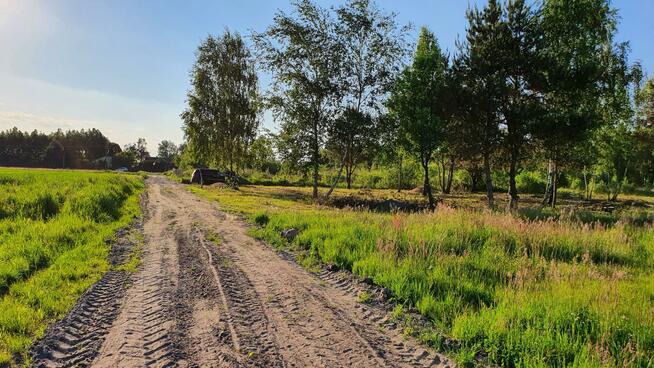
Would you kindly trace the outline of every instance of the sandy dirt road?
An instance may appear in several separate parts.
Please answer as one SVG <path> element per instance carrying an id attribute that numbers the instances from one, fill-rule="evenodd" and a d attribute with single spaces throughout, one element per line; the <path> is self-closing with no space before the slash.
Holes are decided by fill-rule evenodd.
<path id="1" fill-rule="evenodd" d="M 246 226 L 234 216 L 220 212 L 215 205 L 197 197 L 164 178 L 155 176 L 148 179 L 147 195 L 144 204 L 142 263 L 137 272 L 128 276 L 123 273 L 106 276 L 83 297 L 68 317 L 47 334 L 34 351 L 32 366 L 154 367 L 427 367 L 452 365 L 446 358 L 403 338 L 399 331 L 383 328 L 389 316 L 358 302 L 355 287 L 326 270 L 315 276 L 283 257 L 266 245 L 246 235 Z"/>

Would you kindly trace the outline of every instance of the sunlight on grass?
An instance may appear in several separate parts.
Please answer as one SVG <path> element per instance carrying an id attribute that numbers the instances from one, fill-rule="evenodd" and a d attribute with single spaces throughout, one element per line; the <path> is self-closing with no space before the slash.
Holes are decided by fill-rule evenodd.
<path id="1" fill-rule="evenodd" d="M 41 336 L 49 323 L 64 316 L 82 293 L 105 273 L 109 267 L 107 259 L 110 246 L 108 240 L 114 236 L 116 230 L 129 224 L 139 213 L 139 195 L 144 187 L 141 176 L 74 171 L 0 169 L 0 312 L 0 366 L 26 359 L 26 353 L 33 340 Z"/>

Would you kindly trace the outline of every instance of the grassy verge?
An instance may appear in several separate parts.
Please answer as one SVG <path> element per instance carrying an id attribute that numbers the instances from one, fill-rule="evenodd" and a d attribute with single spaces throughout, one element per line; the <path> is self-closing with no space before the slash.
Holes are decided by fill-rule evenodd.
<path id="1" fill-rule="evenodd" d="M 0 366 L 14 366 L 26 361 L 26 353 L 33 340 L 42 335 L 48 324 L 64 316 L 82 293 L 109 269 L 107 259 L 111 239 L 119 228 L 126 226 L 139 214 L 139 194 L 144 188 L 142 178 L 135 175 L 75 171 L 0 169 L 0 312 Z"/>
<path id="2" fill-rule="evenodd" d="M 453 353 L 462 365 L 471 364 L 477 354 L 483 353 L 490 362 L 506 367 L 527 366 L 565 366 L 588 367 L 613 366 L 650 367 L 654 365 L 654 231 L 650 225 L 637 226 L 633 223 L 618 222 L 609 227 L 562 220 L 533 221 L 501 213 L 440 207 L 435 213 L 391 214 L 317 207 L 300 199 L 257 188 L 243 188 L 239 191 L 224 189 L 189 187 L 193 192 L 220 203 L 225 209 L 241 213 L 258 226 L 252 230 L 254 235 L 280 247 L 289 246 L 301 251 L 307 264 L 314 262 L 332 263 L 360 275 L 370 277 L 378 284 L 390 289 L 398 303 L 415 308 L 433 322 L 435 329 L 459 341 L 460 347 Z M 300 234 L 289 245 L 280 235 L 281 230 L 299 228 Z M 443 338 L 434 333 L 421 339 L 438 346 Z"/>

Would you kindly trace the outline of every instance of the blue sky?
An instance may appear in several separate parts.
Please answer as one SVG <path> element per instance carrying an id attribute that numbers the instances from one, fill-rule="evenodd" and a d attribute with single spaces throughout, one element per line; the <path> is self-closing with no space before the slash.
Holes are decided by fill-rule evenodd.
<path id="1" fill-rule="evenodd" d="M 194 49 L 207 34 L 219 34 L 227 27 L 245 34 L 264 30 L 277 10 L 289 8 L 289 0 L 241 0 L 237 1 L 211 0 L 203 1 L 159 0 L 0 0 L 0 131 L 15 126 L 25 130 L 42 130 L 99 128 L 111 139 L 123 145 L 144 136 L 153 151 L 160 140 L 168 138 L 179 144 L 183 138 L 179 116 L 183 109 L 188 83 L 188 72 L 194 60 Z M 466 23 L 464 15 L 468 4 L 481 4 L 486 0 L 377 0 L 384 10 L 397 12 L 399 23 L 413 23 L 414 30 L 424 25 L 429 27 L 437 36 L 443 48 L 453 51 L 455 40 L 464 34 Z M 650 20 L 654 11 L 654 0 L 613 0 L 622 19 L 619 29 L 618 41 L 631 41 L 631 60 L 641 60 L 648 73 L 654 73 L 654 23 Z M 264 126 L 275 130 L 275 123 L 266 115 Z M 341 1 L 318 1 L 323 5 L 339 4 Z M 266 83 L 265 75 L 262 79 L 262 89 Z"/>

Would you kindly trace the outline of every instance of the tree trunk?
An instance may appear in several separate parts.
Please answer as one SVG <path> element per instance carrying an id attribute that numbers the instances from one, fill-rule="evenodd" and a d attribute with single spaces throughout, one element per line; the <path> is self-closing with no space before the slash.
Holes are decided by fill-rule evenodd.
<path id="1" fill-rule="evenodd" d="M 554 208 L 556 205 L 558 193 L 558 167 L 557 163 L 555 159 L 549 159 L 548 162 L 548 176 L 545 194 L 542 204 Z"/>
<path id="2" fill-rule="evenodd" d="M 556 161 L 554 161 L 553 166 L 554 166 L 553 171 L 552 189 L 552 193 L 551 208 L 555 208 L 557 203 L 558 185 L 558 167 Z"/>
<path id="3" fill-rule="evenodd" d="M 595 186 L 595 178 L 593 175 L 591 178 L 591 182 L 588 195 L 588 200 L 592 200 Z"/>
<path id="4" fill-rule="evenodd" d="M 628 166 L 626 166 L 624 172 L 622 179 L 618 181 L 618 183 L 615 191 L 612 197 L 611 196 L 611 201 L 617 201 L 618 196 L 621 192 L 623 186 L 626 181 L 627 178 L 627 174 Z"/>
<path id="5" fill-rule="evenodd" d="M 312 191 L 312 195 L 313 199 L 317 199 L 318 197 L 318 179 L 319 165 L 317 161 L 316 160 L 313 164 L 313 175 Z"/>
<path id="6" fill-rule="evenodd" d="M 552 204 L 553 198 L 553 191 L 552 193 L 553 184 L 552 186 L 553 180 L 553 160 L 549 158 L 548 162 L 548 166 L 547 179 L 546 187 L 542 203 L 543 206 L 550 205 Z"/>
<path id="7" fill-rule="evenodd" d="M 455 165 L 454 158 L 450 156 L 450 163 L 449 163 L 447 179 L 445 190 L 445 194 L 450 194 L 451 190 L 454 169 Z"/>
<path id="8" fill-rule="evenodd" d="M 490 163 L 490 154 L 486 152 L 483 157 L 484 165 L 484 171 L 486 188 L 488 204 L 489 208 L 493 208 L 494 204 L 493 191 L 493 187 L 491 174 Z"/>
<path id="9" fill-rule="evenodd" d="M 470 176 L 471 180 L 471 188 L 470 192 L 472 193 L 476 192 L 476 190 L 478 187 L 479 182 L 481 178 L 481 172 L 476 165 L 472 168 L 468 168 L 467 170 Z"/>
<path id="10" fill-rule="evenodd" d="M 429 207 L 431 210 L 435 209 L 435 202 L 433 196 L 429 178 L 429 161 L 426 157 L 422 159 L 422 164 L 424 171 L 424 183 L 423 188 L 425 195 L 427 195 L 429 203 Z"/>
<path id="11" fill-rule="evenodd" d="M 519 198 L 516 184 L 517 166 L 518 153 L 516 149 L 513 149 L 510 156 L 509 179 L 509 192 L 510 198 L 508 206 L 508 210 L 512 212 L 517 209 L 518 203 Z"/>
<path id="12" fill-rule="evenodd" d="M 337 184 L 339 182 L 342 175 L 343 167 L 345 166 L 343 161 L 342 161 L 339 169 L 338 174 L 336 178 L 333 182 L 328 192 L 326 193 L 324 198 L 326 199 L 331 195 Z"/>
<path id="13" fill-rule="evenodd" d="M 589 187 L 588 186 L 588 173 L 586 170 L 586 165 L 584 165 L 584 172 L 583 170 L 584 178 L 584 199 L 588 200 Z"/>
<path id="14" fill-rule="evenodd" d="M 445 164 L 443 156 L 443 154 L 439 154 L 438 163 L 439 170 L 438 174 L 439 182 L 441 193 L 445 193 L 445 187 L 446 185 L 445 180 L 446 182 L 445 175 Z"/>
<path id="15" fill-rule="evenodd" d="M 346 170 L 346 177 L 347 189 L 351 189 L 351 183 L 353 171 L 353 167 L 352 165 L 348 163 L 345 168 Z"/>
<path id="16" fill-rule="evenodd" d="M 318 199 L 318 189 L 319 167 L 319 143 L 318 130 L 317 123 L 314 123 L 313 132 L 312 152 L 313 180 L 313 187 L 312 196 L 314 200 Z"/>
<path id="17" fill-rule="evenodd" d="M 399 158 L 398 183 L 397 191 L 398 193 L 401 191 L 402 187 L 402 175 L 403 161 L 401 155 Z"/>

